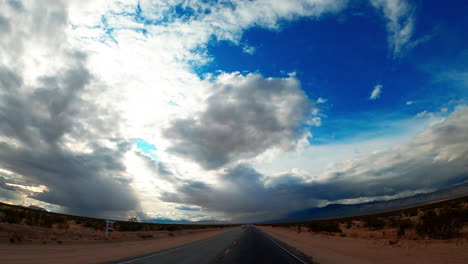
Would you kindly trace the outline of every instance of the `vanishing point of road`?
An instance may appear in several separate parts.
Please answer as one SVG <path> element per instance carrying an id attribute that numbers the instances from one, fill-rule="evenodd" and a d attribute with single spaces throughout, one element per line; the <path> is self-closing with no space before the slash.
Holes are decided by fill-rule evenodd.
<path id="1" fill-rule="evenodd" d="M 272 264 L 280 263 L 293 264 L 297 264 L 314 263 L 304 255 L 281 242 L 272 238 L 256 228 L 249 226 L 249 227 L 232 230 L 214 237 L 176 248 L 150 254 L 143 256 L 112 262 L 116 264 L 151 264 L 156 263 L 173 264 L 201 264 L 205 263 L 210 264 L 232 264 L 236 263 L 249 264 L 267 263 Z"/>

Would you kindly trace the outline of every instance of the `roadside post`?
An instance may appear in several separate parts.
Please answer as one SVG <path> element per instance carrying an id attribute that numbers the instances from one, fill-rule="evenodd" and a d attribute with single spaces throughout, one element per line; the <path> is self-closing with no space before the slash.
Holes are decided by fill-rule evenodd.
<path id="1" fill-rule="evenodd" d="M 109 232 L 112 232 L 113 230 L 114 221 L 107 219 L 106 220 L 106 237 L 110 236 L 109 235 Z"/>

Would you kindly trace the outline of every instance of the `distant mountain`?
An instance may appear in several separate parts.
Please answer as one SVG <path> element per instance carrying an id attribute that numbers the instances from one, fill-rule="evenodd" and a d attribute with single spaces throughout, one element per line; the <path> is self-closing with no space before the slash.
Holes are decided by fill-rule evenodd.
<path id="1" fill-rule="evenodd" d="M 228 222 L 216 220 L 201 220 L 199 221 L 192 222 L 190 223 L 201 224 L 209 224 L 218 225 L 229 224 Z"/>
<path id="2" fill-rule="evenodd" d="M 169 218 L 156 218 L 152 219 L 147 219 L 142 222 L 157 223 L 165 223 L 184 224 L 211 224 L 215 225 L 220 224 L 227 224 L 227 222 L 215 220 L 208 220 L 192 221 L 185 219 L 174 220 Z"/>
<path id="3" fill-rule="evenodd" d="M 49 212 L 48 210 L 38 206 L 32 205 L 27 206 L 29 207 L 21 206 L 20 204 L 20 208 L 21 207 L 37 210 Z"/>
<path id="4" fill-rule="evenodd" d="M 266 222 L 290 222 L 311 220 L 318 219 L 338 218 L 343 217 L 375 213 L 400 209 L 418 206 L 429 203 L 458 197 L 468 195 L 468 183 L 464 183 L 459 185 L 429 193 L 415 195 L 410 197 L 384 201 L 378 201 L 355 204 L 331 204 L 324 207 L 312 208 L 291 213 L 284 217 Z"/>
<path id="5" fill-rule="evenodd" d="M 147 219 L 142 222 L 155 223 L 175 223 L 179 224 L 184 223 L 192 223 L 189 220 L 185 219 L 174 220 L 169 218 L 155 218 L 151 219 Z"/>

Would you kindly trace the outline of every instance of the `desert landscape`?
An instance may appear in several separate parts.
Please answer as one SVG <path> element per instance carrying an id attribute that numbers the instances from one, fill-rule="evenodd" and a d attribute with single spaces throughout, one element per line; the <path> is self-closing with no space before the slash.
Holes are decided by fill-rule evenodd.
<path id="1" fill-rule="evenodd" d="M 107 238 L 105 234 L 105 219 L 101 219 L 60 214 L 34 209 L 0 203 L 0 263 L 31 263 L 31 259 L 36 263 L 89 263 L 106 262 L 168 249 L 202 240 L 225 232 L 233 228 L 231 225 L 172 224 L 141 223 L 129 221 L 115 221 L 114 230 Z"/>
<path id="2" fill-rule="evenodd" d="M 413 263 L 417 262 L 426 263 L 465 263 L 468 258 L 468 196 L 442 201 L 416 207 L 381 213 L 342 218 L 290 223 L 282 223 L 258 226 L 262 231 L 296 248 L 311 257 L 319 263 Z"/>
<path id="3" fill-rule="evenodd" d="M 464 263 L 468 257 L 468 196 L 427 204 L 422 206 L 374 214 L 332 219 L 257 225 L 260 230 L 309 256 L 316 263 L 413 263 L 418 260 L 424 263 Z M 92 218 L 60 214 L 1 203 L 0 208 L 0 262 L 5 263 L 30 263 L 32 258 L 37 263 L 89 263 L 112 261 L 137 256 L 172 248 L 212 237 L 239 227 L 235 225 L 171 224 L 141 223 L 133 221 L 115 221 L 115 230 L 106 238 L 105 231 L 105 219 Z"/>
<path id="4" fill-rule="evenodd" d="M 0 264 L 30 263 L 191 264 L 434 263 L 468 263 L 468 33 L 468 0 L 117 0 L 0 0 Z"/>

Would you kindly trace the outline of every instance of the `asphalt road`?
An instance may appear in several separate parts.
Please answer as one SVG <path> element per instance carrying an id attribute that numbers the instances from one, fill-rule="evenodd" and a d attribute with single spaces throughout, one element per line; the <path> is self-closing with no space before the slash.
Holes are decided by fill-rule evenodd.
<path id="1" fill-rule="evenodd" d="M 313 263 L 307 257 L 298 252 L 279 241 L 273 239 L 254 227 L 243 228 L 239 228 L 202 241 L 160 252 L 156 252 L 148 255 L 132 259 L 114 262 L 116 264 L 140 264 L 159 263 L 196 264 L 231 264 L 235 263 L 250 264 L 267 263 L 271 264 L 280 263 L 294 264 Z"/>

